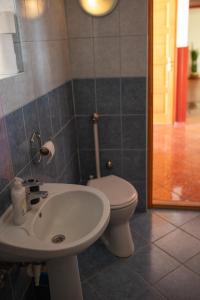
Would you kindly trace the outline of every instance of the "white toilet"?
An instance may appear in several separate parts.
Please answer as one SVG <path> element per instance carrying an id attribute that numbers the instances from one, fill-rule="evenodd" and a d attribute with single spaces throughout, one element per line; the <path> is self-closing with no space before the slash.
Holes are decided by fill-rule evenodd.
<path id="1" fill-rule="evenodd" d="M 134 251 L 134 245 L 130 228 L 129 221 L 134 212 L 137 205 L 138 199 L 138 195 L 136 190 L 130 183 L 123 179 L 119 177 L 112 175 L 107 176 L 89 180 L 87 184 L 92 187 L 96 188 L 103 192 L 108 198 L 110 202 L 111 207 L 111 211 L 110 222 L 105 232 L 102 237 L 102 239 L 108 249 L 115 255 L 119 257 L 127 257 L 132 255 Z"/>

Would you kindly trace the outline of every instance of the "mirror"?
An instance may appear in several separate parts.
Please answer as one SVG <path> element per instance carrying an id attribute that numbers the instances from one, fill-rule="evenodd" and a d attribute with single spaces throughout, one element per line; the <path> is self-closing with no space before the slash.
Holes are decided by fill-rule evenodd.
<path id="1" fill-rule="evenodd" d="M 81 6 L 85 12 L 93 16 L 104 16 L 110 13 L 116 6 L 118 2 L 118 0 L 79 0 Z"/>
<path id="2" fill-rule="evenodd" d="M 21 47 L 19 31 L 18 19 L 16 13 L 16 7 L 15 0 L 0 0 L 0 79 L 18 74 L 19 72 L 23 72 L 22 52 Z"/>

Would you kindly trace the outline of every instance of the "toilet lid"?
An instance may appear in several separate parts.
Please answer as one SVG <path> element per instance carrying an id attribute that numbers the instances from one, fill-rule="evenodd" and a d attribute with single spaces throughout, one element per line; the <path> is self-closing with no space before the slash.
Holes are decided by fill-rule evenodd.
<path id="1" fill-rule="evenodd" d="M 87 185 L 98 189 L 104 193 L 108 198 L 110 202 L 111 207 L 115 208 L 119 208 L 121 206 L 129 205 L 135 201 L 137 201 L 138 195 L 136 189 L 130 183 L 123 179 L 114 175 L 110 175 L 108 176 L 95 179 L 89 180 Z"/>

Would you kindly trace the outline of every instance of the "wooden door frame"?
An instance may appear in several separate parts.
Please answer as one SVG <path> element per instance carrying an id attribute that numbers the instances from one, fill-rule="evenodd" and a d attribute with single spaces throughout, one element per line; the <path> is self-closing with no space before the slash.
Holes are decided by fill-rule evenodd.
<path id="1" fill-rule="evenodd" d="M 153 201 L 152 197 L 153 193 L 153 0 L 148 0 L 148 78 L 147 82 L 148 86 L 148 91 L 147 95 L 148 103 L 148 127 L 147 134 L 148 132 L 147 153 L 147 186 L 147 195 L 148 199 L 147 204 L 148 204 L 148 208 L 152 208 L 153 206 Z"/>
<path id="2" fill-rule="evenodd" d="M 148 89 L 147 96 L 148 102 L 147 100 L 148 106 L 147 110 L 148 116 L 148 127 L 147 132 L 148 136 L 147 141 L 147 208 L 178 208 L 187 210 L 190 209 L 196 210 L 200 210 L 200 207 L 191 206 L 171 205 L 157 205 L 153 204 L 153 197 L 152 199 L 153 193 L 153 0 L 148 0 L 148 56 L 148 77 L 147 81 Z"/>

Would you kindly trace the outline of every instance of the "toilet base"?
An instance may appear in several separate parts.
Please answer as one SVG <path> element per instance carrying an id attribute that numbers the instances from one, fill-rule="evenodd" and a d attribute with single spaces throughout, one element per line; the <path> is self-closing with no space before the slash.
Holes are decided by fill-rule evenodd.
<path id="1" fill-rule="evenodd" d="M 109 224 L 109 225 L 104 233 L 102 237 L 102 240 L 105 245 L 110 252 L 119 257 L 128 257 L 134 254 L 134 245 L 130 228 L 129 222 L 126 223 L 117 225 L 115 225 Z"/>

